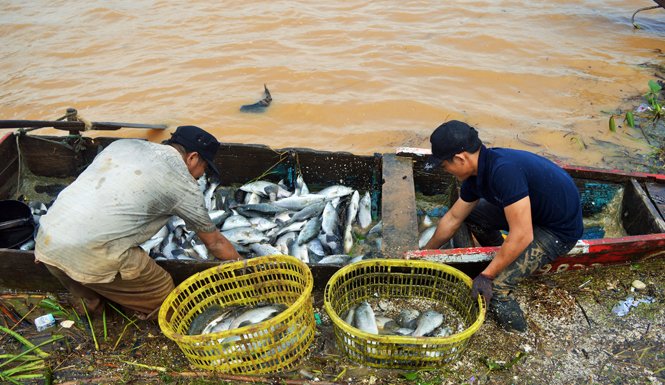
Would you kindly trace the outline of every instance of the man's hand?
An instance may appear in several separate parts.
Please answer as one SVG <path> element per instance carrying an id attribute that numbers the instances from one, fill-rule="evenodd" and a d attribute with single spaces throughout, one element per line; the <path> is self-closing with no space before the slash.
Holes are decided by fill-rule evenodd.
<path id="1" fill-rule="evenodd" d="M 235 261 L 244 259 L 237 252 L 233 246 L 219 231 L 207 234 L 205 233 L 196 233 L 203 242 L 210 253 L 219 260 L 231 260 Z"/>
<path id="2" fill-rule="evenodd" d="M 472 289 L 472 298 L 477 298 L 478 294 L 482 295 L 485 299 L 487 307 L 489 306 L 489 302 L 493 296 L 492 288 L 492 284 L 493 276 L 486 275 L 481 273 L 473 280 Z"/>

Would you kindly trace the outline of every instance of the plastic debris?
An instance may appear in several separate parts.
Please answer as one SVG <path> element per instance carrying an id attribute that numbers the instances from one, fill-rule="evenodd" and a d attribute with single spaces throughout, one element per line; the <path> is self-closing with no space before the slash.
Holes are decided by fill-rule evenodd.
<path id="1" fill-rule="evenodd" d="M 71 328 L 74 324 L 75 322 L 71 320 L 65 320 L 61 322 L 61 327 L 67 329 Z"/>
<path id="2" fill-rule="evenodd" d="M 653 303 L 657 301 L 655 298 L 650 297 L 646 297 L 643 299 L 636 300 L 633 296 L 629 296 L 623 301 L 613 306 L 612 311 L 615 315 L 622 316 L 627 315 L 631 308 L 637 306 L 641 303 Z"/>
<path id="3" fill-rule="evenodd" d="M 55 320 L 51 314 L 47 314 L 47 315 L 42 316 L 35 319 L 34 323 L 38 332 L 40 332 L 50 327 L 55 325 Z"/>
<path id="4" fill-rule="evenodd" d="M 638 107 L 636 111 L 639 113 L 644 112 L 650 110 L 652 110 L 650 106 L 649 105 L 645 103 L 641 103 Z"/>
<path id="5" fill-rule="evenodd" d="M 636 280 L 632 282 L 632 287 L 633 287 L 637 290 L 641 290 L 646 288 L 646 284 L 639 280 Z"/>

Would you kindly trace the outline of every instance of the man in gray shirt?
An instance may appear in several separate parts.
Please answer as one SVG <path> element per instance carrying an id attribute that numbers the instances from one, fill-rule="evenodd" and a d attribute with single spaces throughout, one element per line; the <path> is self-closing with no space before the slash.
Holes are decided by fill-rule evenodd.
<path id="1" fill-rule="evenodd" d="M 129 139 L 118 140 L 109 145 L 75 181 L 60 193 L 48 213 L 41 218 L 35 251 L 36 259 L 44 264 L 74 296 L 82 298 L 88 311 L 94 314 L 101 314 L 106 298 L 136 311 L 140 319 L 155 319 L 162 302 L 174 288 L 171 276 L 154 262 L 140 246 L 160 230 L 174 214 L 183 219 L 188 230 L 196 232 L 211 254 L 220 260 L 242 260 L 233 246 L 214 226 L 205 207 L 203 195 L 196 180 L 203 175 L 207 167 L 218 173 L 213 161 L 220 144 L 211 134 L 196 126 L 180 126 L 165 144 Z"/>

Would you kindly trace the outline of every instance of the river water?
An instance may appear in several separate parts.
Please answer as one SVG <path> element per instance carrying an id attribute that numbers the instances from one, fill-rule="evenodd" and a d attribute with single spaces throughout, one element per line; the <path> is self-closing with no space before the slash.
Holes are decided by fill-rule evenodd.
<path id="1" fill-rule="evenodd" d="M 633 29 L 630 16 L 639 8 L 656 4 L 646 0 L 572 0 L 420 1 L 406 0 L 274 1 L 37 0 L 0 1 L 0 119 L 57 119 L 71 106 L 90 121 L 111 121 L 169 125 L 168 131 L 129 129 L 113 132 L 112 136 L 139 137 L 161 142 L 177 125 L 196 124 L 214 133 L 223 142 L 258 143 L 277 148 L 292 146 L 367 154 L 392 151 L 401 146 L 429 148 L 429 133 L 444 121 L 458 118 L 477 127 L 486 145 L 525 149 L 576 164 L 604 167 L 604 157 L 617 152 L 648 153 L 650 148 L 638 140 L 642 133 L 623 124 L 613 135 L 608 129 L 609 115 L 602 112 L 630 105 L 624 99 L 646 93 L 653 71 L 640 64 L 664 61 L 661 51 L 665 51 L 665 9 L 646 11 L 636 15 L 642 30 Z M 239 106 L 261 100 L 264 82 L 272 92 L 273 104 L 262 114 L 240 113 Z M 52 134 L 58 131 L 44 128 L 37 133 Z M 574 137 L 588 146 L 582 150 Z"/>

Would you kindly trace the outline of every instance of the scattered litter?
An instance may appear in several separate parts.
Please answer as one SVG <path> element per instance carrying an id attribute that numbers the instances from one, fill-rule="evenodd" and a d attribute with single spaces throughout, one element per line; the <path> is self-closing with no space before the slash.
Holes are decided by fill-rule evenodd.
<path id="1" fill-rule="evenodd" d="M 588 284 L 590 281 L 591 283 L 591 279 L 588 280 L 579 286 L 579 288 L 581 288 Z"/>
<path id="2" fill-rule="evenodd" d="M 64 328 L 67 329 L 71 328 L 74 324 L 75 322 L 71 320 L 63 320 L 60 325 Z"/>
<path id="3" fill-rule="evenodd" d="M 35 319 L 34 322 L 36 328 L 38 332 L 40 332 L 50 327 L 55 325 L 55 320 L 52 315 L 53 314 L 49 314 L 42 316 Z"/>
<path id="4" fill-rule="evenodd" d="M 646 284 L 639 280 L 636 280 L 632 282 L 632 286 L 637 290 L 641 290 L 645 288 L 646 288 Z"/>
<path id="5" fill-rule="evenodd" d="M 635 300 L 633 296 L 628 296 L 626 300 L 615 305 L 612 309 L 612 313 L 613 313 L 619 316 L 624 316 L 629 312 L 631 308 L 639 305 L 639 303 L 653 303 L 657 301 L 655 298 L 650 297 L 646 297 L 643 299 Z"/>
<path id="6" fill-rule="evenodd" d="M 645 103 L 641 103 L 638 107 L 636 111 L 639 113 L 652 110 L 650 106 L 649 105 Z"/>

